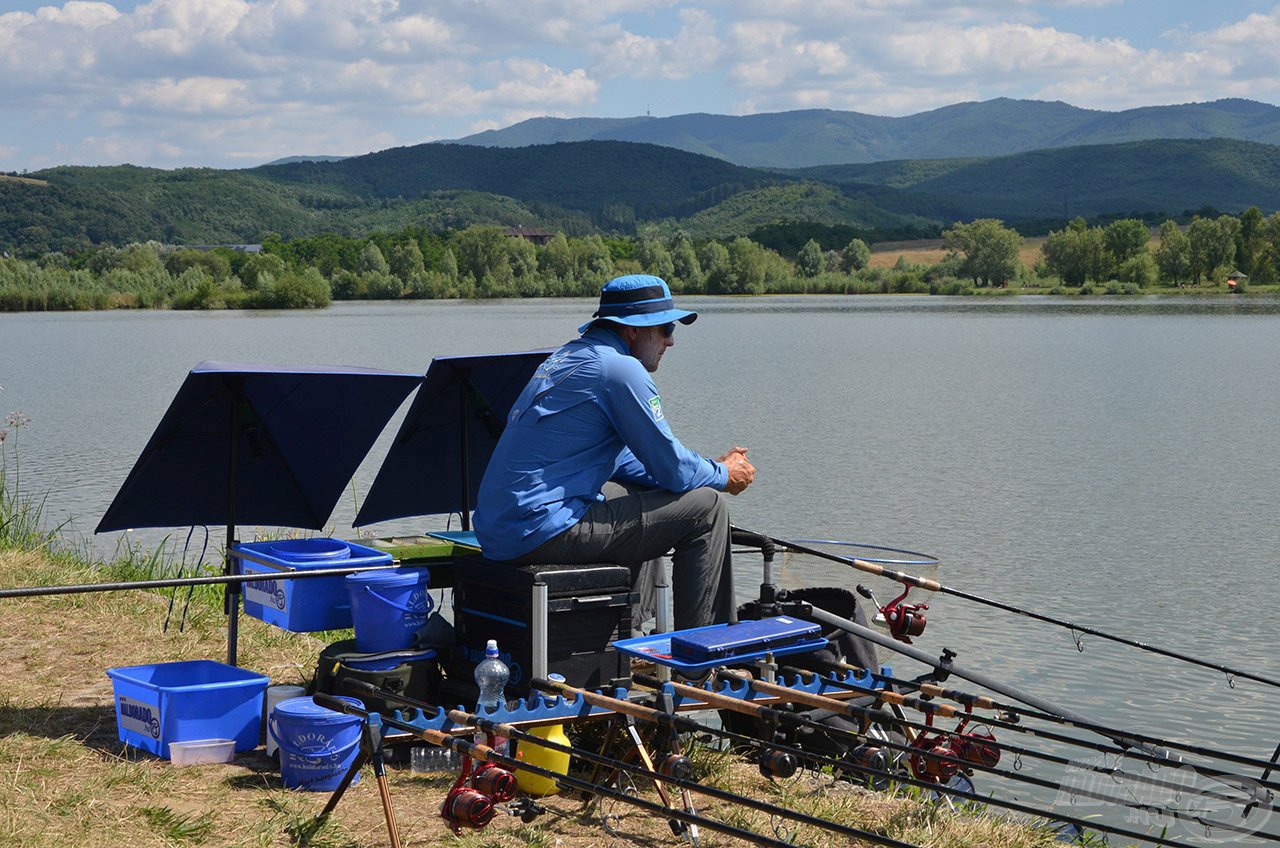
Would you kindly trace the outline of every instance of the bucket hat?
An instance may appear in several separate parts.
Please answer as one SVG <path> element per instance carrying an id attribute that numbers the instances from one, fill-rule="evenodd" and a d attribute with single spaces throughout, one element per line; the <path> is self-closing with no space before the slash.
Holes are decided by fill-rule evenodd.
<path id="1" fill-rule="evenodd" d="M 579 327 L 579 332 L 584 333 L 597 320 L 606 320 L 625 325 L 642 327 L 657 326 L 677 321 L 686 324 L 692 323 L 698 317 L 696 312 L 675 308 L 668 284 L 659 277 L 650 275 L 625 275 L 610 280 L 602 288 L 598 310 L 593 315 L 593 319 Z"/>

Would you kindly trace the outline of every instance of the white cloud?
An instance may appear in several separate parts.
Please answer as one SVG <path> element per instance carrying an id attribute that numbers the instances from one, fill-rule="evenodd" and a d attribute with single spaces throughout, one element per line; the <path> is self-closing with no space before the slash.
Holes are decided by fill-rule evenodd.
<path id="1" fill-rule="evenodd" d="M 121 94 L 119 98 L 121 108 L 140 107 L 162 113 L 197 114 L 241 114 L 250 109 L 252 104 L 246 96 L 248 87 L 243 81 L 224 79 L 194 77 L 180 80 L 166 79 L 135 86 L 129 93 Z"/>
<path id="2" fill-rule="evenodd" d="M 595 67 L 603 76 L 648 79 L 683 79 L 716 66 L 723 54 L 723 47 L 717 33 L 717 23 L 713 16 L 701 9 L 683 9 L 679 11 L 680 29 L 675 37 L 665 38 L 645 36 L 628 31 L 617 24 L 601 28 L 595 35 L 590 50 L 594 58 Z"/>
<path id="3" fill-rule="evenodd" d="M 642 114 L 648 92 L 675 111 L 750 112 L 819 107 L 898 115 L 994 96 L 1035 97 L 1106 109 L 1230 96 L 1280 97 L 1280 5 L 1196 32 L 1184 26 L 1155 42 L 1135 41 L 1114 30 L 1083 31 L 1057 12 L 1068 7 L 1095 7 L 1100 20 L 1121 0 L 523 0 L 160 0 L 131 4 L 77 0 L 36 8 L 40 0 L 16 0 L 31 3 L 30 10 L 0 14 L 0 125 L 21 128 L 4 137 L 0 167 L 35 163 L 14 160 L 22 151 L 108 162 L 114 155 L 159 164 L 244 161 L 296 152 L 348 152 L 459 135 L 540 115 Z"/>

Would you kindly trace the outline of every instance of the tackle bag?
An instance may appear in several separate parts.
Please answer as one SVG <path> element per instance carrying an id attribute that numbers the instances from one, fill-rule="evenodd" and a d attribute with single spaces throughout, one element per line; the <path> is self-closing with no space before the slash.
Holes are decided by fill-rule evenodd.
<path id="1" fill-rule="evenodd" d="M 441 676 L 437 652 L 431 649 L 412 648 L 376 653 L 357 653 L 355 639 L 334 642 L 321 652 L 314 677 L 307 694 L 323 693 L 356 697 L 364 703 L 367 710 L 388 714 L 397 709 L 405 709 L 404 705 L 379 698 L 363 697 L 347 691 L 342 686 L 343 680 L 352 679 L 432 704 L 439 704 Z"/>

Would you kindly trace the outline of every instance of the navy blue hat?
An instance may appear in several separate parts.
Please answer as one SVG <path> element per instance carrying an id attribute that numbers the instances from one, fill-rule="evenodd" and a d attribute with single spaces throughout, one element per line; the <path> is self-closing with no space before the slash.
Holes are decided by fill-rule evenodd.
<path id="1" fill-rule="evenodd" d="M 692 323 L 698 317 L 696 312 L 675 308 L 667 282 L 656 276 L 639 274 L 621 276 L 611 280 L 602 287 L 599 308 L 593 315 L 593 319 L 640 327 L 657 326 L 677 321 L 686 324 Z M 578 331 L 583 334 L 596 321 L 592 320 L 581 326 Z"/>

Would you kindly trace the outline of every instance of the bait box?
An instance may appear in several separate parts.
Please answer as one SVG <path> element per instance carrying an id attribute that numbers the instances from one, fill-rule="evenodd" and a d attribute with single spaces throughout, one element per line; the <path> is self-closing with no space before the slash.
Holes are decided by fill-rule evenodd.
<path id="1" fill-rule="evenodd" d="M 112 679 L 119 738 L 121 742 L 169 759 L 171 743 L 215 739 L 231 739 L 237 752 L 257 748 L 266 688 L 270 680 L 266 676 L 211 660 L 194 660 L 108 669 L 106 673 Z"/>
<path id="2" fill-rule="evenodd" d="M 651 661 L 674 669 L 687 676 L 695 677 L 706 670 L 722 666 L 748 664 L 765 658 L 770 654 L 778 656 L 821 650 L 827 646 L 827 640 L 820 635 L 815 638 L 785 646 L 740 652 L 731 657 L 721 657 L 700 661 L 685 661 L 674 656 L 672 650 L 672 637 L 676 634 L 688 635 L 706 631 L 721 631 L 730 626 L 721 624 L 670 633 L 625 639 L 614 642 L 614 647 L 620 652 L 639 659 Z"/>
<path id="3" fill-rule="evenodd" d="M 235 741 L 230 739 L 206 739 L 186 742 L 170 742 L 169 749 L 171 762 L 176 766 L 187 766 L 228 763 L 233 760 L 235 752 Z"/>
<path id="4" fill-rule="evenodd" d="M 748 653 L 771 651 L 820 637 L 822 632 L 819 625 L 785 616 L 777 616 L 758 620 L 748 620 L 712 627 L 693 629 L 671 633 L 671 651 L 673 658 L 686 662 L 700 662 L 719 659 L 729 661 Z"/>

